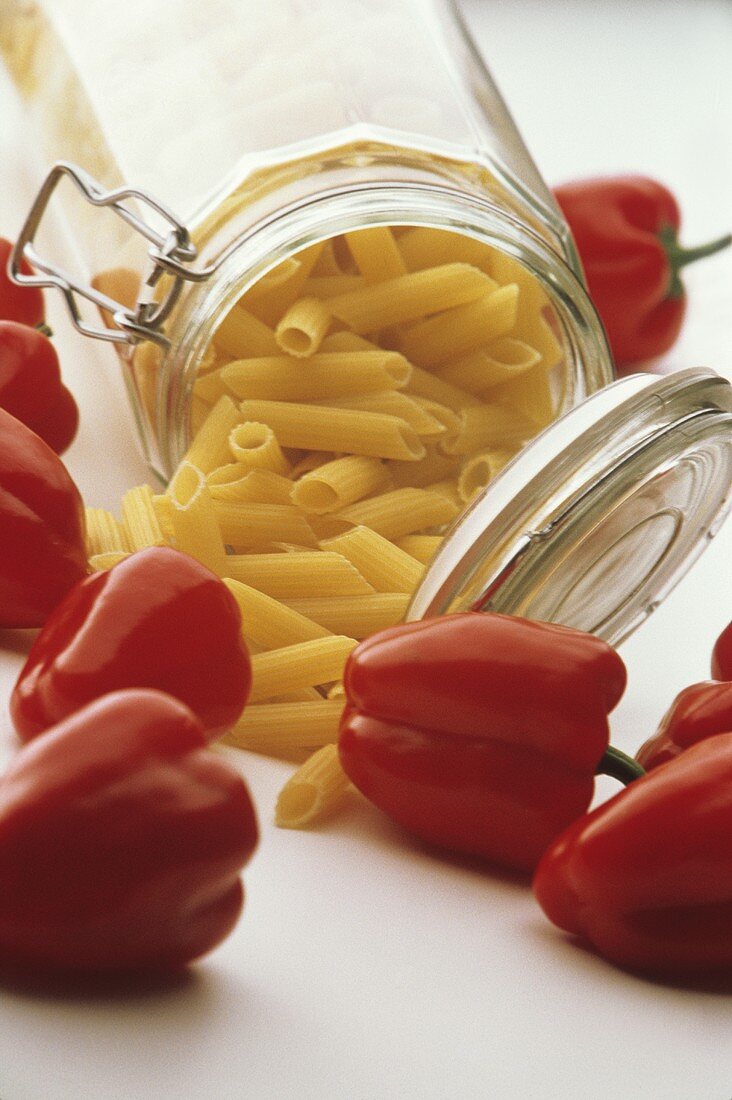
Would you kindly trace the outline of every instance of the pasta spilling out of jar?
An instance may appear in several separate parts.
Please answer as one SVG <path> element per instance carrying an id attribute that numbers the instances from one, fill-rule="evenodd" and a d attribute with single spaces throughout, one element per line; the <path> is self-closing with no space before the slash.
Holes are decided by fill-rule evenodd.
<path id="1" fill-rule="evenodd" d="M 168 544 L 193 555 L 225 580 L 240 606 L 253 666 L 252 700 L 226 739 L 227 743 L 302 763 L 278 801 L 277 823 L 299 828 L 329 811 L 347 788 L 335 747 L 343 701 L 342 666 L 359 639 L 400 621 L 425 568 L 441 544 L 444 529 L 529 439 L 556 417 L 555 377 L 563 356 L 546 294 L 518 262 L 468 237 L 437 229 L 379 227 L 347 233 L 300 251 L 253 285 L 221 322 L 199 371 L 192 399 L 192 443 L 163 494 L 141 485 L 124 495 L 120 519 L 100 509 L 88 509 L 89 555 L 94 568 L 106 568 L 128 553 L 146 546 Z"/>

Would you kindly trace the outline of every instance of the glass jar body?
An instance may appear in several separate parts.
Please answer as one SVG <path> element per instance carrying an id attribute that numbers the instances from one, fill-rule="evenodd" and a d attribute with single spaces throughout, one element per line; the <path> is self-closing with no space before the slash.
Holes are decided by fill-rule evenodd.
<path id="1" fill-rule="evenodd" d="M 111 32 L 100 0 L 11 5 L 3 34 L 3 51 L 28 102 L 40 118 L 49 155 L 83 164 L 105 188 L 133 184 L 168 204 L 190 230 L 200 255 L 192 269 L 211 272 L 204 282 L 190 281 L 166 322 L 167 351 L 147 343 L 135 352 L 123 346 L 125 378 L 146 454 L 154 471 L 166 478 L 186 448 L 190 391 L 200 357 L 220 318 L 246 287 L 299 248 L 335 233 L 376 224 L 429 225 L 465 233 L 517 258 L 541 284 L 555 312 L 565 348 L 563 370 L 555 372 L 557 415 L 613 377 L 603 332 L 585 295 L 571 237 L 466 30 L 457 5 L 444 0 L 311 0 L 295 6 L 285 0 L 214 1 L 204 6 L 181 0 L 156 8 L 134 3 Z M 146 242 L 117 218 L 100 230 L 99 214 L 70 193 L 64 197 L 94 286 L 129 310 L 147 295 L 165 293 L 164 278 L 152 292 Z"/>

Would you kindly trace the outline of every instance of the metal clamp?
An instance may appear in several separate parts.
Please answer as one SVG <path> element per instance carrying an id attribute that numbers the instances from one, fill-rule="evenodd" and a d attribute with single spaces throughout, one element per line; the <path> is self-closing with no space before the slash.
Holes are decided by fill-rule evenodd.
<path id="1" fill-rule="evenodd" d="M 10 257 L 8 270 L 13 281 L 20 285 L 57 288 L 62 292 L 74 326 L 84 335 L 110 342 L 136 344 L 147 339 L 165 347 L 170 343 L 160 328 L 179 297 L 184 281 L 202 281 L 208 278 L 213 268 L 195 270 L 185 266 L 196 259 L 197 253 L 186 227 L 166 206 L 140 189 L 124 187 L 106 190 L 85 171 L 67 162 L 57 162 L 50 171 L 38 193 Z M 90 286 L 79 281 L 62 269 L 44 260 L 34 248 L 35 236 L 55 188 L 65 175 L 70 178 L 87 201 L 96 206 L 108 207 L 152 244 L 149 253 L 153 266 L 135 308 L 131 309 Z M 96 327 L 83 321 L 76 295 L 92 302 L 112 315 L 116 327 Z M 128 199 L 137 200 L 158 214 L 171 227 L 167 236 L 159 233 L 123 202 Z M 153 291 L 164 272 L 172 277 L 171 287 L 160 301 L 155 298 Z M 27 274 L 20 269 L 24 258 L 33 266 L 37 273 Z"/>

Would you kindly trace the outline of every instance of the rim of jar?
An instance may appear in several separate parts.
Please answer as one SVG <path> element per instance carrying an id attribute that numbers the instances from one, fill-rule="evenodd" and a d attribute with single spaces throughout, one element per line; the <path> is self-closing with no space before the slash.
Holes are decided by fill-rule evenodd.
<path id="1" fill-rule="evenodd" d="M 162 361 L 155 423 L 163 480 L 170 477 L 187 450 L 190 439 L 190 405 L 198 366 L 220 322 L 246 290 L 276 265 L 310 245 L 354 230 L 383 225 L 425 226 L 469 236 L 516 259 L 536 279 L 547 294 L 560 326 L 566 361 L 563 399 L 557 417 L 615 378 L 612 357 L 601 322 L 582 283 L 567 261 L 537 232 L 510 211 L 485 199 L 440 184 L 394 182 L 366 183 L 331 189 L 288 205 L 252 225 L 226 243 L 212 278 L 192 286 L 173 318 L 169 333 L 171 344 Z"/>

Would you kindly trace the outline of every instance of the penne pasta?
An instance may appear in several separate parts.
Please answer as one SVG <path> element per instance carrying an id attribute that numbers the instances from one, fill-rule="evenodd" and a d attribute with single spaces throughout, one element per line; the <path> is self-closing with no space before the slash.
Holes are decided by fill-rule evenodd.
<path id="1" fill-rule="evenodd" d="M 372 593 L 374 589 L 346 557 L 337 552 L 315 553 L 304 552 L 229 555 L 226 562 L 227 576 L 245 583 L 275 598 L 294 598 L 326 592 L 335 595 L 351 595 Z"/>
<path id="2" fill-rule="evenodd" d="M 280 352 L 273 330 L 240 305 L 236 305 L 227 315 L 214 334 L 214 346 L 235 359 L 243 358 L 276 355 Z"/>
<path id="3" fill-rule="evenodd" d="M 326 463 L 305 474 L 291 486 L 291 501 L 304 511 L 320 514 L 331 512 L 379 491 L 391 483 L 389 473 L 381 460 L 364 456 L 346 456 Z"/>
<path id="4" fill-rule="evenodd" d="M 234 502 L 214 500 L 215 514 L 223 542 L 236 550 L 259 549 L 278 540 L 306 546 L 317 546 L 317 541 L 313 531 L 302 514 L 294 506 L 251 502 Z"/>
<path id="5" fill-rule="evenodd" d="M 396 545 L 418 561 L 425 565 L 429 564 L 444 540 L 442 536 L 424 535 L 408 535 L 396 541 Z"/>
<path id="6" fill-rule="evenodd" d="M 379 630 L 385 629 L 402 621 L 409 603 L 410 595 L 398 592 L 379 592 L 371 595 L 359 596 L 316 596 L 287 601 L 287 608 L 312 620 L 335 634 L 345 634 L 360 640 Z"/>
<path id="7" fill-rule="evenodd" d="M 190 555 L 218 575 L 226 573 L 226 552 L 217 521 L 213 502 L 211 498 L 202 471 L 184 461 L 178 468 L 169 487 L 168 494 L 172 504 L 171 520 L 176 548 Z"/>
<path id="8" fill-rule="evenodd" d="M 129 489 L 122 497 L 121 510 L 126 538 L 129 546 L 133 551 L 152 546 L 160 546 L 166 544 L 154 507 L 152 490 L 147 484 Z"/>
<path id="9" fill-rule="evenodd" d="M 445 424 L 430 412 L 424 399 L 412 398 L 403 393 L 392 390 L 381 390 L 377 392 L 328 399 L 327 404 L 340 408 L 357 409 L 397 416 L 410 426 L 421 437 L 428 438 L 443 434 L 446 429 Z"/>
<path id="10" fill-rule="evenodd" d="M 340 764 L 336 745 L 326 745 L 310 757 L 290 779 L 281 790 L 276 805 L 275 822 L 281 828 L 303 828 L 326 816 L 340 804 L 349 786 L 349 782 Z"/>
<path id="11" fill-rule="evenodd" d="M 447 478 L 440 481 L 428 484 L 425 488 L 426 491 L 441 495 L 453 503 L 461 510 L 463 502 L 459 494 L 457 485 L 454 479 Z"/>
<path id="12" fill-rule="evenodd" d="M 389 415 L 272 401 L 247 401 L 242 402 L 240 409 L 243 419 L 268 423 L 283 446 L 305 449 L 330 450 L 341 453 L 360 454 L 375 457 L 402 459 L 418 459 L 424 456 L 425 450 L 417 435 L 404 421 Z"/>
<path id="13" fill-rule="evenodd" d="M 350 506 L 339 513 L 337 518 L 368 527 L 390 540 L 448 523 L 458 515 L 459 509 L 442 495 L 422 489 L 403 488 L 388 492 Z"/>
<path id="14" fill-rule="evenodd" d="M 416 396 L 413 399 L 425 412 L 442 425 L 443 432 L 453 432 L 458 429 L 460 422 L 460 418 L 458 414 L 450 408 L 435 401 L 424 397 Z"/>
<path id="15" fill-rule="evenodd" d="M 195 384 L 194 396 L 199 401 L 207 406 L 209 412 L 211 406 L 217 402 L 221 396 L 231 396 L 231 392 L 225 384 L 222 378 L 222 366 L 215 370 L 198 377 Z"/>
<path id="16" fill-rule="evenodd" d="M 344 322 L 358 335 L 380 330 L 390 326 L 419 319 L 440 310 L 467 303 L 481 297 L 494 285 L 492 280 L 478 269 L 465 264 L 451 263 L 427 270 L 400 276 L 330 299 L 329 305 L 333 315 Z"/>
<path id="17" fill-rule="evenodd" d="M 541 362 L 538 366 L 522 373 L 519 377 L 495 387 L 491 392 L 491 399 L 506 408 L 518 410 L 522 414 L 530 419 L 533 425 L 532 434 L 552 422 L 557 414 L 557 408 L 560 403 L 559 397 L 553 394 L 551 377 Z"/>
<path id="18" fill-rule="evenodd" d="M 362 394 L 373 391 L 405 388 L 410 379 L 413 369 L 398 352 L 378 351 L 329 352 L 312 355 L 305 364 L 287 357 L 278 357 L 234 361 L 222 369 L 221 377 L 228 390 L 241 398 L 249 400 L 302 401 Z"/>
<path id="19" fill-rule="evenodd" d="M 152 501 L 153 509 L 162 533 L 164 540 L 171 545 L 174 541 L 173 518 L 172 519 L 173 507 L 172 502 L 166 492 L 162 494 L 153 494 Z"/>
<path id="20" fill-rule="evenodd" d="M 275 338 L 280 348 L 289 354 L 299 358 L 312 356 L 317 350 L 331 323 L 331 313 L 319 298 L 311 296 L 299 299 L 290 306 L 275 329 Z"/>
<path id="21" fill-rule="evenodd" d="M 408 393 L 431 401 L 456 412 L 471 406 L 480 407 L 482 403 L 476 396 L 444 380 L 424 369 L 413 365 L 408 388 Z"/>
<path id="22" fill-rule="evenodd" d="M 300 643 L 254 655 L 252 659 L 252 683 L 250 702 L 266 700 L 299 688 L 327 683 L 340 679 L 345 661 L 357 642 L 349 637 L 331 635 L 326 637 Z"/>
<path id="23" fill-rule="evenodd" d="M 407 274 L 407 268 L 391 231 L 386 225 L 347 233 L 344 235 L 349 249 L 363 278 L 366 283 L 378 283 Z"/>
<path id="24" fill-rule="evenodd" d="M 250 469 L 240 463 L 232 463 L 214 470 L 208 475 L 207 482 L 210 494 L 213 499 L 220 500 L 289 504 L 292 485 L 291 480 L 269 470 L 259 469 Z"/>
<path id="25" fill-rule="evenodd" d="M 422 565 L 374 530 L 364 526 L 358 526 L 345 533 L 321 542 L 321 549 L 343 555 L 373 587 L 378 593 L 411 593 L 419 582 L 424 571 Z"/>
<path id="26" fill-rule="evenodd" d="M 494 283 L 492 289 L 476 301 L 437 314 L 405 331 L 399 341 L 400 350 L 412 362 L 424 367 L 436 367 L 450 362 L 510 332 L 516 322 L 518 302 L 518 288 L 515 284 L 499 287 Z"/>
<path id="27" fill-rule="evenodd" d="M 86 528 L 86 541 L 87 553 L 89 557 L 114 552 L 129 552 L 132 547 L 125 528 L 112 513 L 104 509 L 96 508 L 85 508 Z"/>
<path id="28" fill-rule="evenodd" d="M 228 396 L 222 396 L 213 407 L 193 439 L 184 458 L 189 464 L 199 469 L 205 474 L 229 461 L 228 437 L 233 428 L 243 420 L 235 402 Z"/>
<path id="29" fill-rule="evenodd" d="M 398 247 L 408 271 L 415 271 L 433 267 L 455 261 L 469 264 L 480 269 L 489 275 L 493 275 L 492 264 L 493 250 L 484 243 L 467 236 L 449 231 L 420 226 L 409 229 L 399 237 Z"/>
<path id="30" fill-rule="evenodd" d="M 224 582 L 234 597 L 241 611 L 243 625 L 248 637 L 264 650 L 275 649 L 327 636 L 331 631 L 322 624 L 310 620 L 307 616 L 252 587 L 226 576 Z"/>
<path id="31" fill-rule="evenodd" d="M 342 274 L 336 274 L 329 277 L 313 276 L 307 280 L 303 288 L 304 293 L 327 301 L 327 300 L 340 294 L 353 292 L 364 286 L 364 280 L 360 275 Z"/>
<path id="32" fill-rule="evenodd" d="M 425 457 L 417 462 L 388 462 L 387 467 L 396 488 L 415 487 L 422 488 L 431 483 L 452 475 L 457 475 L 461 460 L 456 456 L 446 455 L 433 446 L 427 450 Z"/>
<path id="33" fill-rule="evenodd" d="M 333 461 L 333 454 L 328 452 L 312 451 L 293 465 L 290 474 L 291 480 L 295 481 L 307 473 L 318 468 L 327 463 Z"/>
<path id="34" fill-rule="evenodd" d="M 324 340 L 321 346 L 323 351 L 340 352 L 378 350 L 383 350 L 379 344 L 368 340 L 363 337 L 347 331 L 331 332 Z"/>
<path id="35" fill-rule="evenodd" d="M 463 359 L 442 368 L 437 373 L 441 379 L 477 395 L 482 395 L 495 386 L 518 377 L 522 373 L 539 364 L 541 357 L 538 351 L 523 342 L 509 337 L 505 337 Z"/>
<path id="36" fill-rule="evenodd" d="M 479 450 L 517 446 L 535 434 L 535 427 L 527 417 L 510 408 L 505 408 L 496 404 L 469 408 L 462 411 L 459 431 L 450 434 L 439 441 L 438 447 L 447 454 L 458 455 L 471 454 Z"/>
<path id="37" fill-rule="evenodd" d="M 501 469 L 505 466 L 512 456 L 513 452 L 506 450 L 490 450 L 473 455 L 463 465 L 457 483 L 457 490 L 462 501 L 466 503 L 472 501 L 475 496 L 485 488 Z"/>
<path id="38" fill-rule="evenodd" d="M 320 698 L 319 700 L 276 702 L 248 706 L 237 723 L 223 738 L 225 743 L 242 748 L 255 747 L 257 751 L 271 750 L 278 755 L 299 748 L 309 748 L 336 743 L 338 736 L 338 730 L 344 702 L 338 699 L 328 700 Z"/>
<path id="39" fill-rule="evenodd" d="M 354 266 L 349 252 L 342 237 L 337 237 L 326 240 L 313 268 L 313 277 L 330 276 L 337 276 L 347 273 L 348 269 Z"/>
<path id="40" fill-rule="evenodd" d="M 323 243 L 319 243 L 299 252 L 296 257 L 291 257 L 281 263 L 251 287 L 244 296 L 243 303 L 256 317 L 268 325 L 274 326 L 301 294 L 304 285 L 323 249 Z"/>
<path id="41" fill-rule="evenodd" d="M 238 463 L 249 469 L 267 470 L 285 477 L 289 472 L 290 468 L 272 429 L 268 425 L 249 421 L 237 425 L 230 432 L 228 438 L 228 448 L 230 453 L 222 465 L 228 464 L 229 457 L 233 457 Z"/>

